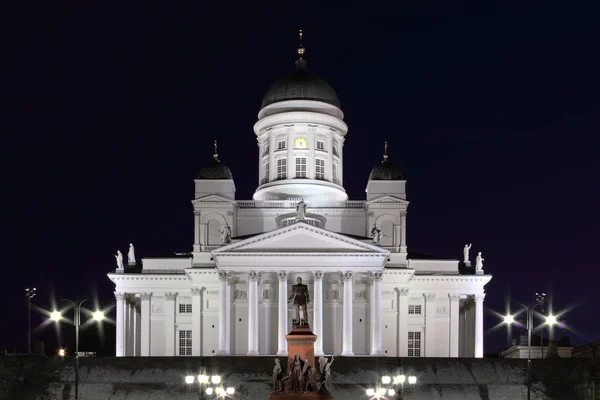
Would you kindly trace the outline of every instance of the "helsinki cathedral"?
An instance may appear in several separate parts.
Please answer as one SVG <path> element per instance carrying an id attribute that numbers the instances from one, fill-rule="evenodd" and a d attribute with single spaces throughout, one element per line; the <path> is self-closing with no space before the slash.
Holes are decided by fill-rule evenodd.
<path id="1" fill-rule="evenodd" d="M 463 260 L 438 259 L 409 252 L 406 225 L 409 204 L 404 177 L 385 148 L 382 162 L 373 168 L 366 184 L 366 199 L 349 200 L 344 188 L 344 145 L 348 130 L 337 94 L 329 84 L 310 72 L 303 57 L 304 47 L 300 44 L 294 70 L 266 90 L 254 129 L 258 145 L 258 185 L 251 201 L 236 199 L 233 172 L 219 159 L 215 142 L 213 158 L 198 172 L 193 199 L 194 238 L 192 252 L 161 258 L 146 257 L 136 262 L 132 244 L 127 263 L 118 252 L 116 269 L 107 275 L 115 285 L 116 307 L 116 356 L 170 356 L 287 355 L 286 335 L 291 330 L 296 311 L 289 299 L 292 286 L 301 280 L 310 289 L 306 319 L 316 336 L 315 355 L 414 357 L 483 357 L 483 315 L 484 287 L 492 277 L 484 273 L 480 256 L 476 268 L 469 263 L 469 246 L 465 246 Z"/>

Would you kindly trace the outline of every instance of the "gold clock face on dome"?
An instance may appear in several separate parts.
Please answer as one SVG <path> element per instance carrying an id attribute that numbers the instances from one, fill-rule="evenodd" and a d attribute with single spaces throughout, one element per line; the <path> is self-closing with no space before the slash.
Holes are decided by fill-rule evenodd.
<path id="1" fill-rule="evenodd" d="M 297 137 L 294 142 L 294 146 L 297 148 L 301 148 L 303 149 L 308 147 L 308 141 L 306 138 L 302 137 Z"/>

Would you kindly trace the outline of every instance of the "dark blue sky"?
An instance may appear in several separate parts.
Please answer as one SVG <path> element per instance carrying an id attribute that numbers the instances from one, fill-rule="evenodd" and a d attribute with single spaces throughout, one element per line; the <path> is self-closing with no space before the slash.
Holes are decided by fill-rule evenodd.
<path id="1" fill-rule="evenodd" d="M 511 2 L 407 6 L 344 2 L 327 6 L 309 2 L 243 3 L 211 3 L 195 9 L 150 8 L 144 3 L 80 3 L 31 1 L 5 15 L 6 36 L 1 78 L 5 116 L 2 120 L 4 193 L 4 303 L 0 347 L 26 349 L 26 317 L 23 299 L 24 287 L 37 286 L 39 306 L 49 308 L 51 298 L 97 295 L 104 306 L 115 302 L 106 273 L 114 268 L 114 252 L 134 242 L 139 257 L 191 250 L 193 242 L 192 214 L 193 178 L 210 156 L 212 139 L 220 140 L 219 157 L 232 169 L 239 199 L 250 199 L 257 184 L 257 149 L 253 128 L 264 92 L 273 81 L 294 70 L 297 28 L 304 29 L 308 68 L 330 82 L 339 95 L 349 128 L 344 150 L 345 188 L 352 199 L 363 199 L 368 173 L 381 159 L 383 140 L 389 140 L 390 159 L 401 168 L 408 182 L 408 250 L 459 258 L 467 241 L 484 254 L 486 272 L 495 276 L 487 288 L 486 307 L 504 312 L 506 296 L 526 302 L 528 290 L 553 292 L 555 311 L 577 305 L 561 318 L 573 328 L 572 338 L 578 345 L 600 338 L 597 291 L 599 278 L 597 256 L 600 195 L 597 182 L 600 172 L 597 136 L 600 130 L 600 28 L 593 9 L 551 8 L 543 2 L 523 7 Z M 486 352 L 502 350 L 506 340 L 503 331 L 486 336 Z M 54 330 L 46 327 L 35 334 L 56 349 Z M 110 353 L 114 334 L 108 326 L 105 350 Z M 486 329 L 498 322 L 489 312 Z"/>

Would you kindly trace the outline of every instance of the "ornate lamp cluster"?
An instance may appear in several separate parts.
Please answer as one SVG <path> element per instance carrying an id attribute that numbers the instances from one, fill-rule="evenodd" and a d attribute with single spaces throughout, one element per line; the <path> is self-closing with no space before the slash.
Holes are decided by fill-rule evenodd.
<path id="1" fill-rule="evenodd" d="M 397 388 L 399 387 L 399 392 L 401 400 L 403 397 L 404 386 L 406 383 L 411 386 L 416 384 L 417 380 L 417 376 L 407 376 L 401 373 L 392 377 L 388 376 L 382 376 L 381 380 L 382 386 L 375 388 L 370 388 L 366 389 L 366 393 L 369 398 L 381 399 L 387 396 L 391 397 L 396 395 L 398 392 Z M 390 385 L 391 384 L 395 387 L 385 387 Z"/>
<path id="2" fill-rule="evenodd" d="M 204 394 L 211 396 L 215 396 L 219 398 L 225 398 L 231 396 L 235 393 L 235 388 L 230 386 L 230 387 L 225 388 L 222 383 L 222 379 L 220 375 L 214 375 L 210 376 L 204 373 L 197 376 L 191 375 L 186 376 L 185 379 L 186 384 L 191 385 L 197 381 L 200 389 L 200 393 L 201 397 Z"/>

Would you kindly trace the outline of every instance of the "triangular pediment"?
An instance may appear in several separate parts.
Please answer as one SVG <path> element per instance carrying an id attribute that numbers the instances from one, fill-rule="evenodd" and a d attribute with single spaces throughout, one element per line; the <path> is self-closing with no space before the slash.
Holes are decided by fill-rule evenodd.
<path id="1" fill-rule="evenodd" d="M 213 194 L 195 199 L 191 202 L 194 204 L 211 203 L 233 203 L 234 201 L 230 199 L 216 195 Z"/>
<path id="2" fill-rule="evenodd" d="M 360 241 L 341 234 L 335 233 L 300 222 L 292 225 L 254 236 L 250 238 L 221 247 L 212 252 L 215 256 L 224 253 L 335 253 L 343 253 L 388 254 L 389 252 L 381 247 Z"/>
<path id="3" fill-rule="evenodd" d="M 387 204 L 391 203 L 408 205 L 409 201 L 402 199 L 401 198 L 389 195 L 386 195 L 367 202 L 367 204 L 371 205 L 382 204 Z"/>

